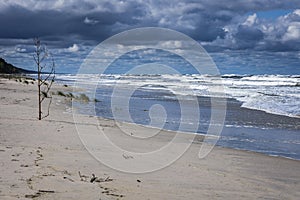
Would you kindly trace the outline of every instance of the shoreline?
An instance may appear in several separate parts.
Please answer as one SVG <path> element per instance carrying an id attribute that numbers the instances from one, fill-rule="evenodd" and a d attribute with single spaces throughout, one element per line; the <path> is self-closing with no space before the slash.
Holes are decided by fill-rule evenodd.
<path id="1" fill-rule="evenodd" d="M 118 123 L 126 124 L 141 127 L 148 129 L 154 129 L 159 130 L 165 134 L 175 133 L 182 134 L 188 134 L 193 135 L 196 137 L 199 136 L 198 139 L 195 138 L 196 140 L 192 142 L 193 144 L 202 143 L 205 136 L 210 137 L 217 137 L 213 135 L 208 135 L 204 133 L 195 133 L 189 132 L 177 131 L 165 129 L 159 129 L 156 127 L 151 126 L 147 125 L 131 123 L 129 122 L 117 121 Z M 286 159 L 296 161 L 300 161 L 300 159 L 278 155 L 271 155 L 266 153 L 260 152 L 253 150 L 248 150 L 240 148 L 231 147 L 223 146 L 219 144 L 215 144 L 214 148 L 218 148 L 232 150 L 242 151 L 248 153 L 252 153 L 270 157 Z M 112 122 L 116 122 L 116 121 L 116 120 L 108 118 L 104 118 L 99 116 L 94 116 L 90 115 L 80 114 L 81 115 L 84 117 L 95 117 L 100 120 L 110 121 Z M 256 127 L 255 127 L 253 128 L 258 128 Z"/>
<path id="2" fill-rule="evenodd" d="M 255 90 L 254 92 L 258 95 L 264 96 L 265 100 L 261 102 L 261 98 L 255 99 L 262 103 L 266 101 L 271 101 L 271 104 L 274 104 L 274 100 L 281 102 L 281 99 L 276 98 L 280 96 L 276 92 L 275 87 L 283 88 L 288 87 L 293 87 L 297 88 L 299 84 L 297 81 L 300 75 L 285 75 L 271 74 L 253 75 L 245 74 L 243 75 L 235 74 L 233 75 L 220 75 L 224 89 L 229 95 L 225 97 L 229 99 L 231 98 L 240 102 L 243 104 L 242 107 L 252 110 L 262 111 L 268 113 L 266 114 L 271 114 L 299 119 L 297 112 L 291 112 L 290 107 L 285 107 L 281 111 L 280 106 L 284 106 L 284 104 L 280 104 L 278 108 L 276 107 L 266 107 L 262 105 L 257 105 L 250 102 L 248 106 L 249 100 L 256 100 L 250 97 L 254 95 L 250 92 L 249 94 L 247 92 L 241 93 L 243 91 L 247 91 L 247 87 L 253 88 L 253 86 Z M 199 75 L 195 75 L 191 74 L 182 76 L 186 78 L 184 80 L 194 87 L 196 87 L 193 83 L 198 81 L 205 86 L 211 81 L 215 81 L 210 79 L 213 76 Z M 78 80 L 86 80 L 87 77 L 93 77 L 92 74 L 83 74 L 79 76 L 72 74 L 67 74 L 59 80 L 72 83 L 75 79 L 76 76 Z M 149 78 L 158 76 L 160 79 L 154 80 L 158 81 L 158 86 L 161 78 L 162 84 L 166 81 L 172 81 L 173 79 L 169 77 L 165 77 L 162 75 L 152 75 L 154 76 L 149 76 Z M 109 76 L 115 77 L 117 80 L 119 75 L 113 74 L 105 74 L 101 75 L 104 82 L 104 86 L 106 86 L 106 80 L 109 80 Z M 135 76 L 139 77 L 142 79 L 145 75 L 125 75 L 121 80 L 125 81 L 130 80 L 130 77 L 136 78 Z M 252 84 L 256 79 L 260 82 L 263 81 L 261 86 L 267 86 L 259 90 L 255 87 L 257 83 Z M 197 96 L 210 97 L 206 96 L 204 91 L 201 90 L 197 92 Z M 282 91 L 284 96 L 293 97 L 290 93 L 284 93 L 288 91 Z M 274 77 L 276 77 L 280 83 L 274 82 Z M 133 85 L 140 82 L 133 79 L 134 81 Z M 288 81 L 285 77 L 292 78 Z M 112 83 L 107 82 L 107 87 Z M 189 92 L 185 93 L 185 95 L 192 94 Z M 273 100 L 268 98 L 266 97 L 272 97 Z M 247 99 L 247 95 L 249 95 Z M 240 88 L 237 90 L 235 89 Z M 237 94 L 242 93 L 239 95 Z M 292 100 L 296 101 L 295 99 Z"/>
<path id="3" fill-rule="evenodd" d="M 227 114 L 218 145 L 236 149 L 242 149 L 250 151 L 262 153 L 266 155 L 287 157 L 293 159 L 300 160 L 300 152 L 298 147 L 299 138 L 298 134 L 300 119 L 292 118 L 285 116 L 270 114 L 263 111 L 249 109 L 241 107 L 242 103 L 234 99 L 227 99 Z M 85 115 L 95 115 L 113 120 L 112 114 L 110 108 L 109 99 L 100 99 L 100 103 L 95 104 L 96 108 L 95 112 L 92 104 L 81 104 L 78 106 L 79 112 Z M 206 97 L 199 97 L 201 115 L 199 119 L 200 123 L 197 132 L 201 135 L 206 135 L 209 124 L 209 120 L 210 115 L 209 111 L 210 107 L 210 98 Z M 142 125 L 150 128 L 148 119 L 149 109 L 146 107 L 147 111 L 143 110 L 143 103 L 130 111 L 136 125 L 137 124 Z M 165 123 L 163 129 L 171 131 L 177 131 L 187 133 L 195 133 L 184 129 L 179 130 L 179 122 L 173 123 L 174 118 L 167 119 L 167 123 Z M 162 103 L 166 109 L 173 110 L 173 107 L 166 105 L 165 102 L 150 100 L 150 105 L 158 104 Z M 130 123 L 126 119 L 122 122 Z M 139 118 L 135 118 L 135 116 L 139 116 Z M 269 140 L 271 138 L 275 141 Z"/>
<path id="4" fill-rule="evenodd" d="M 1 93 L 0 104 L 1 111 L 0 116 L 0 126 L 1 130 L 0 137 L 1 144 L 0 153 L 2 159 L 0 165 L 2 173 L 0 177 L 0 199 L 32 198 L 43 199 L 126 199 L 130 200 L 141 199 L 200 199 L 250 199 L 267 198 L 278 199 L 295 199 L 299 196 L 300 176 L 300 161 L 279 157 L 273 157 L 254 152 L 250 152 L 222 147 L 215 147 L 209 155 L 202 160 L 197 157 L 201 143 L 194 142 L 183 156 L 167 167 L 154 172 L 143 174 L 130 174 L 119 172 L 105 166 L 91 156 L 82 144 L 77 134 L 72 115 L 66 111 L 66 105 L 65 98 L 60 96 L 54 96 L 49 117 L 41 121 L 37 121 L 36 96 L 36 84 L 28 85 L 18 82 L 0 79 L 0 89 Z M 98 118 L 104 129 L 111 133 L 112 139 L 119 138 L 120 132 L 112 120 Z M 82 127 L 89 133 L 98 129 L 93 123 L 90 116 L 82 116 Z M 172 131 L 171 134 L 159 134 L 157 138 L 153 138 L 152 143 L 153 147 L 161 146 L 164 141 L 169 141 Z M 127 140 L 118 140 L 122 146 L 134 149 L 138 147 Z M 132 125 L 124 123 L 123 126 L 138 133 L 140 129 L 139 125 Z M 146 151 L 151 150 L 152 146 L 146 145 L 139 141 L 137 145 L 141 145 Z M 55 85 L 54 90 L 68 90 L 72 89 Z M 99 182 L 91 182 L 93 173 Z"/>

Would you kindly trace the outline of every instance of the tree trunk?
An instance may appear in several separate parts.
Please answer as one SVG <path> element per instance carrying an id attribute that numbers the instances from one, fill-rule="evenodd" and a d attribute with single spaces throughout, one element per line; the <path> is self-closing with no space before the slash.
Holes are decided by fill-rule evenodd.
<path id="1" fill-rule="evenodd" d="M 41 81 L 40 77 L 41 79 L 40 74 L 40 70 L 38 70 L 38 108 L 39 106 L 38 110 L 39 114 L 38 117 L 40 121 L 42 117 L 41 106 L 41 90 L 40 79 Z"/>
<path id="2" fill-rule="evenodd" d="M 48 116 L 49 115 L 49 111 L 50 105 L 52 101 L 52 96 L 48 94 L 50 90 L 55 78 L 55 66 L 53 58 L 52 59 L 52 64 L 47 68 L 51 70 L 50 71 L 45 73 L 46 72 L 43 73 L 43 70 L 46 70 L 47 63 L 46 62 L 48 61 L 45 61 L 49 55 L 45 47 L 41 45 L 40 40 L 36 37 L 35 42 L 36 51 L 33 57 L 37 67 L 38 91 L 38 119 L 40 120 Z M 46 98 L 50 100 L 48 106 L 48 110 L 47 114 L 42 115 L 42 103 Z M 45 78 L 42 77 L 43 74 L 46 74 Z"/>

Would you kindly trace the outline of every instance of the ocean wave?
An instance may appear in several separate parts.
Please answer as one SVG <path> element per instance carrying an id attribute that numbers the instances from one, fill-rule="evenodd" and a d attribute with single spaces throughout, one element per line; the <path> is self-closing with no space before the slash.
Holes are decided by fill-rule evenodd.
<path id="1" fill-rule="evenodd" d="M 100 75 L 96 74 L 60 74 L 56 76 L 58 80 L 73 83 L 75 82 L 86 85 L 91 84 L 98 85 L 98 87 L 104 86 L 113 87 L 116 85 L 119 87 L 132 87 L 150 90 L 169 91 L 175 95 L 198 96 L 232 98 L 242 102 L 242 106 L 251 109 L 261 110 L 270 113 L 289 116 L 292 117 L 300 117 L 300 105 L 296 102 L 300 102 L 300 75 L 252 75 L 226 74 L 221 76 L 194 74 L 190 75 L 170 74 L 164 74 L 148 75 L 144 74 L 138 75 L 128 74 L 124 75 L 116 74 L 104 74 Z"/>

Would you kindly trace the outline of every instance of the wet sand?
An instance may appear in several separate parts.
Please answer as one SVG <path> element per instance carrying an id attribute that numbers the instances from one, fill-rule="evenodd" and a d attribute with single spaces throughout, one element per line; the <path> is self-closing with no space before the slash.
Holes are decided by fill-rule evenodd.
<path id="1" fill-rule="evenodd" d="M 0 166 L 1 173 L 0 178 L 0 199 L 129 199 L 264 199 L 298 199 L 300 195 L 300 161 L 268 156 L 262 154 L 217 147 L 206 157 L 202 159 L 198 159 L 198 153 L 202 143 L 195 140 L 186 153 L 172 164 L 160 170 L 154 172 L 141 174 L 131 174 L 117 171 L 107 167 L 90 155 L 83 145 L 79 138 L 72 115 L 66 108 L 69 103 L 64 97 L 55 95 L 53 101 L 49 117 L 41 121 L 37 121 L 37 106 L 36 83 L 29 85 L 12 80 L 0 79 L 0 153 L 1 157 Z M 164 132 L 151 139 L 151 145 L 139 144 L 147 151 L 155 147 L 162 145 L 164 141 L 169 141 L 176 133 Z M 118 139 L 122 134 L 113 120 L 97 119 L 103 129 L 109 132 L 113 139 Z M 94 124 L 94 117 L 82 116 L 81 127 L 89 133 L 95 131 L 98 126 Z M 143 134 L 144 127 L 130 124 L 122 123 L 123 126 L 135 133 Z M 132 149 L 137 148 L 129 139 L 119 140 L 119 145 Z M 55 85 L 54 91 L 66 91 L 71 89 Z M 128 155 L 120 155 L 120 159 L 129 160 L 136 159 Z M 179 146 L 187 142 L 183 136 L 182 141 L 178 141 Z M 113 156 L 113 151 L 106 154 Z"/>

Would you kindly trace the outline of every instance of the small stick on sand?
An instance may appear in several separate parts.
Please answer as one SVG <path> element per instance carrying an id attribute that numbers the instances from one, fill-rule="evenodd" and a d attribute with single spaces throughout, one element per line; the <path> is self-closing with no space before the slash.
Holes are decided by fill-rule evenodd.
<path id="1" fill-rule="evenodd" d="M 45 193 L 55 193 L 55 191 L 51 190 L 38 190 L 38 192 Z"/>

